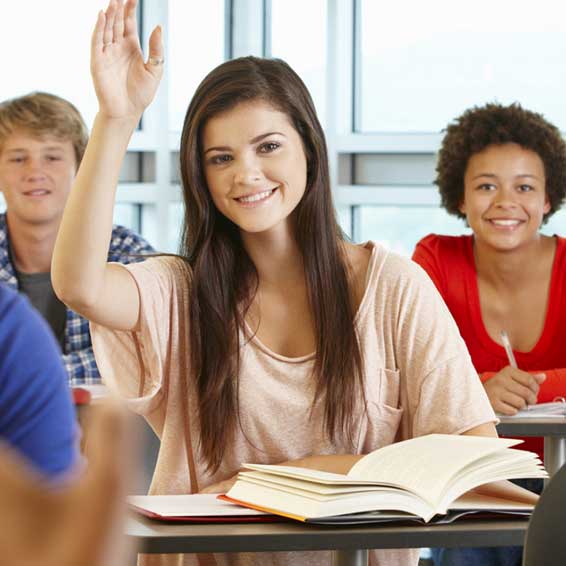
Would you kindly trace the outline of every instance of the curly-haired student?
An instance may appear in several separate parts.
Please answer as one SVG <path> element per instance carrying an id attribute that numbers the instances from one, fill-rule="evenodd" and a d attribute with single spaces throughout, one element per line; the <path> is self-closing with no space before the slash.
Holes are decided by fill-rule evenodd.
<path id="1" fill-rule="evenodd" d="M 466 220 L 473 234 L 456 237 L 431 234 L 417 244 L 413 257 L 428 273 L 443 297 L 460 330 L 493 408 L 500 414 L 512 415 L 529 404 L 549 401 L 566 394 L 566 353 L 561 336 L 566 323 L 566 240 L 558 236 L 549 237 L 540 234 L 540 226 L 561 206 L 566 190 L 566 145 L 558 129 L 539 114 L 522 108 L 519 104 L 503 105 L 493 103 L 469 109 L 447 127 L 439 154 L 436 180 L 444 207 L 448 212 Z M 437 564 L 466 565 L 472 553 L 479 564 L 521 564 L 520 548 L 504 549 L 445 549 L 438 556 Z M 502 342 L 502 332 L 507 332 L 517 364 L 511 363 Z M 522 447 L 542 453 L 542 439 L 527 439 Z"/>

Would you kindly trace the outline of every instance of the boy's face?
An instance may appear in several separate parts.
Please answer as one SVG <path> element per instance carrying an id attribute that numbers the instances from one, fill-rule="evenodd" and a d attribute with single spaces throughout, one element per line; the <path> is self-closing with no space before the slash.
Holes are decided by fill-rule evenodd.
<path id="1" fill-rule="evenodd" d="M 544 164 L 538 154 L 513 143 L 500 145 L 491 145 L 474 155 L 469 159 L 464 178 L 464 200 L 459 209 L 465 215 L 477 241 L 501 251 L 509 251 L 520 248 L 536 240 L 544 215 L 551 209 L 546 192 L 546 181 Z"/>
<path id="2" fill-rule="evenodd" d="M 36 226 L 54 224 L 58 225 L 78 167 L 72 142 L 49 136 L 39 138 L 31 136 L 28 132 L 17 130 L 7 137 L 0 151 L 0 190 L 3 194 L 12 226 L 24 224 Z"/>

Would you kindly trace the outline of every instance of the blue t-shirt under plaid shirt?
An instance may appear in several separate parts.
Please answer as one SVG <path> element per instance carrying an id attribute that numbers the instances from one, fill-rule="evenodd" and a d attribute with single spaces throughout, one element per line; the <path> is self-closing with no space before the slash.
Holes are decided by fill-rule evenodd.
<path id="1" fill-rule="evenodd" d="M 100 375 L 95 361 L 91 343 L 88 321 L 70 309 L 67 309 L 63 358 L 71 387 L 75 386 L 95 384 L 100 382 Z M 108 262 L 130 263 L 140 261 L 136 254 L 148 254 L 154 251 L 148 242 L 134 232 L 122 226 L 114 226 L 108 254 Z M 1 213 L 0 218 L 0 282 L 5 284 L 14 289 L 18 290 L 19 286 L 16 273 L 10 255 L 9 238 L 5 213 Z"/>

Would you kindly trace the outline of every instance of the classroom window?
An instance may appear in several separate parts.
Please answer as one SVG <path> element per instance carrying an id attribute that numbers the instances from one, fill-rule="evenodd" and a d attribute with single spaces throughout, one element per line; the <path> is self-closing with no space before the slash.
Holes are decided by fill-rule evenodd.
<path id="1" fill-rule="evenodd" d="M 506 104 L 517 101 L 529 109 L 540 112 L 562 129 L 566 131 L 566 107 L 558 93 L 563 91 L 563 78 L 566 72 L 566 4 L 561 0 L 541 0 L 535 5 L 525 0 L 516 0 L 512 3 L 477 0 L 463 12 L 461 3 L 450 0 L 379 2 L 372 0 L 357 0 L 358 30 L 358 86 L 356 114 L 356 130 L 364 132 L 438 132 L 468 107 L 494 101 Z"/>
<path id="2" fill-rule="evenodd" d="M 305 83 L 314 100 L 318 116 L 321 124 L 325 125 L 326 101 L 326 65 L 327 21 L 327 0 L 271 0 L 271 32 L 270 37 L 271 49 L 268 55 L 285 60 L 299 75 Z"/>
<path id="3" fill-rule="evenodd" d="M 452 235 L 458 235 L 472 232 L 465 226 L 465 221 L 450 215 L 443 209 L 439 207 L 409 206 L 359 206 L 355 215 L 359 221 L 358 242 L 372 240 L 382 244 L 393 251 L 410 257 L 418 241 L 429 233 Z"/>
<path id="4" fill-rule="evenodd" d="M 139 233 L 141 230 L 141 214 L 140 205 L 125 203 L 116 203 L 114 210 L 113 223 L 124 226 Z"/>
<path id="5" fill-rule="evenodd" d="M 5 55 L 2 65 L 3 80 L 0 84 L 0 100 L 16 97 L 38 90 L 45 91 L 61 96 L 76 105 L 90 128 L 98 107 L 90 75 L 89 63 L 91 37 L 98 11 L 106 7 L 107 0 L 58 0 L 54 3 L 41 0 L 9 2 L 9 8 L 4 7 L 4 17 L 0 19 L 0 44 Z"/>
<path id="6" fill-rule="evenodd" d="M 564 208 L 558 211 L 553 215 L 549 219 L 546 224 L 543 225 L 541 229 L 541 233 L 548 235 L 564 235 L 565 231 L 566 223 L 566 209 Z"/>
<path id="7" fill-rule="evenodd" d="M 169 130 L 174 131 L 181 131 L 185 114 L 194 91 L 206 74 L 224 60 L 225 52 L 225 0 L 208 0 L 204 3 L 200 0 L 169 0 L 168 9 L 168 30 L 169 44 L 168 48 L 169 70 Z"/>
<path id="8" fill-rule="evenodd" d="M 176 202 L 169 205 L 169 221 L 167 229 L 167 251 L 173 253 L 178 253 L 180 246 L 180 239 L 184 216 L 184 206 L 182 202 Z"/>

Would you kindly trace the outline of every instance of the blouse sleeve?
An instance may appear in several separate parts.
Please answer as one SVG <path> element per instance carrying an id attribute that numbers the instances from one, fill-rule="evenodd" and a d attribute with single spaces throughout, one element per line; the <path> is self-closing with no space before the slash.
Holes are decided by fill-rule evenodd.
<path id="1" fill-rule="evenodd" d="M 136 281 L 140 299 L 140 316 L 138 329 L 134 331 L 113 330 L 94 323 L 90 325 L 94 352 L 103 382 L 114 392 L 126 400 L 132 410 L 146 417 L 161 408 L 168 392 L 170 373 L 180 371 L 174 365 L 179 363 L 180 356 L 187 364 L 188 313 L 189 271 L 179 258 L 162 257 L 150 259 L 141 263 L 120 266 L 127 269 Z"/>

